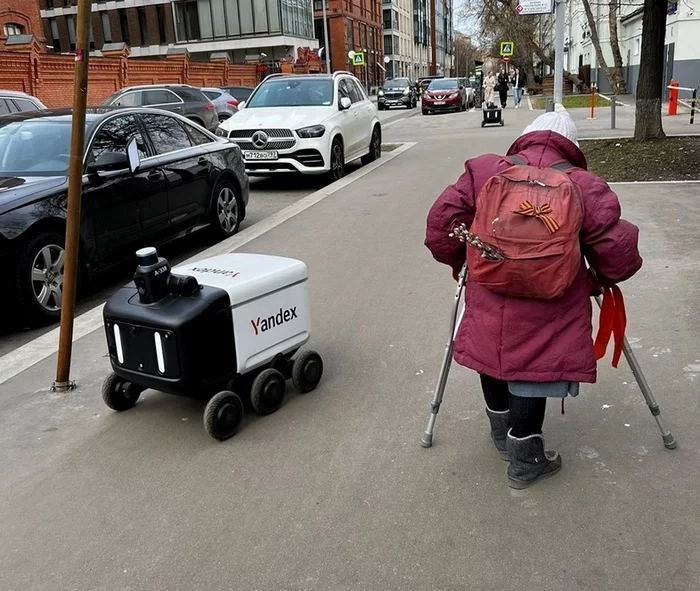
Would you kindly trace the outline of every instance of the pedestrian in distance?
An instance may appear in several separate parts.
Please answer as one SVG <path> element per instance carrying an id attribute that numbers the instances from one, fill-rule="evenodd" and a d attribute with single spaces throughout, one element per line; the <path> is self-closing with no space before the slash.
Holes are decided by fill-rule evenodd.
<path id="1" fill-rule="evenodd" d="M 494 76 L 493 71 L 489 71 L 483 83 L 484 93 L 484 101 L 487 108 L 493 105 L 494 92 L 496 85 L 496 80 Z"/>
<path id="2" fill-rule="evenodd" d="M 513 87 L 514 106 L 516 109 L 519 108 L 525 87 L 526 87 L 526 77 L 524 73 L 520 69 L 516 67 L 513 75 L 511 79 L 512 89 Z"/>
<path id="3" fill-rule="evenodd" d="M 643 265 L 638 249 L 638 228 L 621 218 L 620 200 L 604 180 L 587 170 L 586 158 L 578 147 L 576 126 L 568 114 L 552 112 L 539 116 L 512 145 L 505 156 L 488 154 L 466 161 L 464 174 L 440 195 L 428 214 L 425 244 L 436 260 L 451 267 L 455 278 L 467 260 L 468 271 L 465 295 L 465 312 L 454 341 L 454 360 L 479 373 L 494 445 L 503 458 L 510 462 L 507 471 L 509 487 L 520 489 L 559 471 L 563 462 L 557 451 L 546 451 L 542 431 L 547 399 L 578 395 L 580 383 L 595 383 L 597 376 L 596 359 L 602 357 L 592 339 L 591 271 L 587 270 L 586 261 L 595 274 L 597 285 L 611 286 L 631 278 Z M 487 252 L 453 238 L 456 226 L 463 227 L 502 254 L 501 261 L 486 257 Z"/>
<path id="4" fill-rule="evenodd" d="M 509 78 L 504 68 L 502 68 L 498 76 L 496 85 L 499 93 L 499 97 L 501 105 L 501 108 L 505 109 L 507 105 L 507 97 L 509 85 Z"/>

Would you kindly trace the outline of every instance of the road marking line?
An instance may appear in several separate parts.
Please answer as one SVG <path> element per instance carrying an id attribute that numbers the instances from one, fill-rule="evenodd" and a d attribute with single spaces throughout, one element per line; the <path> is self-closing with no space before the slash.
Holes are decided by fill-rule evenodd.
<path id="1" fill-rule="evenodd" d="M 404 121 L 417 115 L 421 112 L 417 111 L 406 115 L 406 116 L 390 120 L 390 121 L 385 124 L 382 124 L 382 129 L 386 129 L 402 121 Z"/>
<path id="2" fill-rule="evenodd" d="M 613 182 L 607 183 L 612 186 L 619 185 L 640 185 L 647 184 L 652 185 L 675 184 L 700 184 L 700 180 L 674 180 L 670 181 L 635 181 Z"/>
<path id="3" fill-rule="evenodd" d="M 208 257 L 231 252 L 254 240 L 331 195 L 339 191 L 397 157 L 414 146 L 417 142 L 404 142 L 396 149 L 388 153 L 375 162 L 363 167 L 337 182 L 307 196 L 235 235 L 201 252 L 177 266 L 187 265 Z M 57 352 L 59 328 L 57 327 L 31 341 L 0 357 L 0 385 L 19 374 Z M 74 342 L 103 327 L 103 303 L 75 318 L 73 340 Z"/>

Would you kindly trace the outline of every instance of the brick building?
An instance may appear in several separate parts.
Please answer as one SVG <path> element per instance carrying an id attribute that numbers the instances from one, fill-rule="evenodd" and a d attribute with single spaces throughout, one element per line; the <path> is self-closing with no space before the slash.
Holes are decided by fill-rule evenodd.
<path id="1" fill-rule="evenodd" d="M 384 78 L 382 18 L 381 0 L 326 0 L 326 6 L 328 26 L 329 48 L 332 71 L 345 70 L 353 71 L 352 63 L 347 54 L 351 51 L 359 52 L 364 51 L 366 58 L 366 66 L 354 68 L 354 74 L 364 83 L 370 86 L 380 84 Z M 324 40 L 322 10 L 322 0 L 314 0 L 315 34 L 322 45 Z"/>
<path id="2" fill-rule="evenodd" d="M 8 39 L 14 37 L 16 41 L 22 41 L 26 44 L 28 40 L 25 36 L 33 36 L 36 41 L 41 44 L 44 40 L 43 29 L 39 10 L 39 6 L 36 0 L 0 0 L 0 50 L 3 49 Z M 12 38 L 9 43 L 13 43 Z M 24 39 L 18 39 L 24 37 Z"/>
<path id="3" fill-rule="evenodd" d="M 213 53 L 218 57 L 227 56 L 233 63 L 243 63 L 246 59 L 263 55 L 263 61 L 276 61 L 296 54 L 299 47 L 318 47 L 314 34 L 311 0 L 97 0 L 92 6 L 92 26 L 90 42 L 92 50 L 101 50 L 105 45 L 126 43 L 132 57 L 161 56 L 187 50 L 194 60 L 207 61 Z M 77 0 L 39 0 L 44 33 L 48 43 L 56 53 L 72 52 L 75 47 Z"/>

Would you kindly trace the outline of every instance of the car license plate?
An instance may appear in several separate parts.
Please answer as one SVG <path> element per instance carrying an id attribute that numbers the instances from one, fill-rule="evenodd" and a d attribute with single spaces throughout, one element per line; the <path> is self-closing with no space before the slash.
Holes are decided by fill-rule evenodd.
<path id="1" fill-rule="evenodd" d="M 260 151 L 244 151 L 243 154 L 245 160 L 278 160 L 278 151 L 268 151 L 262 150 Z"/>
<path id="2" fill-rule="evenodd" d="M 437 105 L 444 105 L 445 103 L 445 101 L 437 101 L 434 103 L 437 107 Z"/>

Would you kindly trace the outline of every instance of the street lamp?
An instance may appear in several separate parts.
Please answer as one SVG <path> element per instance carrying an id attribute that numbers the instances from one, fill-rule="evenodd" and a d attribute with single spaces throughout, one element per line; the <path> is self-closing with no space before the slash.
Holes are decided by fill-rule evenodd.
<path id="1" fill-rule="evenodd" d="M 324 51 L 325 59 L 326 63 L 327 73 L 331 73 L 331 67 L 329 50 L 328 45 L 328 28 L 327 17 L 326 4 L 328 0 L 322 0 L 322 14 L 324 34 Z"/>

